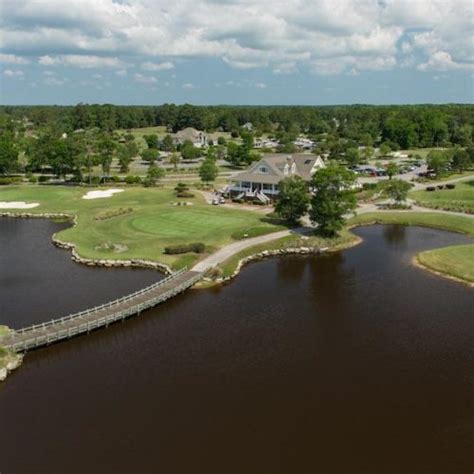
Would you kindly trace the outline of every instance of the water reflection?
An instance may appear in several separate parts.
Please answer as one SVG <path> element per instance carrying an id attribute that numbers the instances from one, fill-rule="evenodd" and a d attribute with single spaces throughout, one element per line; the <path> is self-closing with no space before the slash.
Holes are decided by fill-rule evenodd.
<path id="1" fill-rule="evenodd" d="M 298 257 L 287 257 L 278 258 L 276 265 L 279 279 L 283 281 L 284 280 L 288 280 L 289 282 L 296 281 L 301 281 L 302 278 L 313 257 L 312 256 Z M 301 264 L 296 266 L 288 263 L 289 259 L 292 260 L 295 258 L 299 258 Z"/>
<path id="2" fill-rule="evenodd" d="M 402 225 L 384 225 L 383 228 L 383 235 L 386 241 L 392 244 L 399 244 L 405 241 L 407 227 Z"/>

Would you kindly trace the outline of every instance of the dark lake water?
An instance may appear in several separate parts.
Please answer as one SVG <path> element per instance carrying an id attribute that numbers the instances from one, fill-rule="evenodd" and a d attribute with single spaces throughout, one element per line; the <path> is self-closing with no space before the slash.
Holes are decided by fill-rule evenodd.
<path id="1" fill-rule="evenodd" d="M 322 257 L 272 259 L 247 266 L 232 284 L 213 290 L 192 290 L 125 323 L 28 354 L 22 367 L 0 385 L 0 473 L 21 473 L 392 473 L 470 473 L 472 469 L 472 395 L 474 290 L 457 283 L 437 277 L 411 265 L 411 257 L 420 250 L 468 241 L 461 235 L 414 227 L 374 226 L 356 229 L 365 242 L 347 251 Z M 0 321 L 17 327 L 50 315 L 51 305 L 59 316 L 135 289 L 157 279 L 153 272 L 89 269 L 71 262 L 69 253 L 51 247 L 50 235 L 60 227 L 50 222 L 0 220 Z"/>

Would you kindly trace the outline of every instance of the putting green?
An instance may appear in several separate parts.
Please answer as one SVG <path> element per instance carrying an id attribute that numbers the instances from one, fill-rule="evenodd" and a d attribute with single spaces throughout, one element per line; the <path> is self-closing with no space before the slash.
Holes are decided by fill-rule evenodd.
<path id="1" fill-rule="evenodd" d="M 146 215 L 138 217 L 132 220 L 130 224 L 133 229 L 158 236 L 168 238 L 172 237 L 185 238 L 192 236 L 196 238 L 205 238 L 212 237 L 212 234 L 216 232 L 221 233 L 227 230 L 233 230 L 241 226 L 245 226 L 247 221 L 247 216 L 221 214 L 215 211 L 198 208 L 194 209 L 190 206 L 177 208 L 160 212 L 155 215 Z"/>

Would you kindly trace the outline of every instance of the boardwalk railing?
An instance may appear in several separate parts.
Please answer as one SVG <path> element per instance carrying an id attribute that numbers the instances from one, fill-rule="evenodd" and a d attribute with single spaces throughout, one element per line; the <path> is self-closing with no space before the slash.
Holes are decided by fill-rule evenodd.
<path id="1" fill-rule="evenodd" d="M 186 267 L 151 285 L 135 292 L 106 303 L 60 318 L 51 320 L 47 322 L 28 326 L 15 331 L 18 334 L 20 334 L 33 331 L 37 329 L 46 329 L 51 326 L 63 323 L 70 320 L 86 316 L 106 308 L 126 302 L 155 289 L 176 278 L 187 270 Z"/>
<path id="2" fill-rule="evenodd" d="M 153 285 L 108 303 L 77 313 L 42 324 L 38 324 L 24 328 L 0 339 L 0 344 L 9 349 L 16 352 L 22 352 L 76 336 L 110 324 L 146 310 L 182 292 L 193 285 L 202 278 L 203 274 L 199 272 L 187 271 L 183 269 Z"/>

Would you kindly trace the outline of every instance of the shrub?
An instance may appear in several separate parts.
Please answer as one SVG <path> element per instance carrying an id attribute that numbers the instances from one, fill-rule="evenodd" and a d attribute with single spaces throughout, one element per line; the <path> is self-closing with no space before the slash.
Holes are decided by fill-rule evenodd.
<path id="1" fill-rule="evenodd" d="M 446 188 L 449 189 L 455 189 L 455 186 L 457 185 L 453 184 L 446 184 Z"/>
<path id="2" fill-rule="evenodd" d="M 430 191 L 434 191 L 437 189 L 433 186 L 428 186 L 426 189 L 426 191 L 432 192 Z"/>
<path id="3" fill-rule="evenodd" d="M 187 191 L 180 191 L 182 192 L 177 192 L 177 197 L 180 198 L 192 198 L 196 196 L 192 193 Z"/>
<path id="4" fill-rule="evenodd" d="M 223 270 L 219 267 L 213 267 L 206 272 L 206 277 L 211 278 L 209 279 L 216 280 L 217 278 L 221 278 L 223 275 Z"/>
<path id="5" fill-rule="evenodd" d="M 140 184 L 141 182 L 141 178 L 138 176 L 130 176 L 132 175 L 125 177 L 125 183 L 129 185 L 136 184 Z"/>
<path id="6" fill-rule="evenodd" d="M 187 184 L 180 182 L 178 182 L 174 189 L 177 192 L 185 191 L 189 190 L 189 186 Z"/>
<path id="7" fill-rule="evenodd" d="M 153 179 L 149 177 L 145 177 L 142 182 L 143 186 L 146 187 L 152 187 L 156 184 L 154 180 Z"/>
<path id="8" fill-rule="evenodd" d="M 363 183 L 362 185 L 362 189 L 365 190 L 372 190 L 377 188 L 377 183 Z"/>
<path id="9" fill-rule="evenodd" d="M 96 220 L 106 220 L 133 212 L 133 208 L 119 208 L 119 209 L 100 212 L 93 218 Z"/>
<path id="10" fill-rule="evenodd" d="M 23 178 L 21 177 L 0 177 L 0 185 L 7 185 L 12 184 L 19 183 L 23 181 Z"/>
<path id="11" fill-rule="evenodd" d="M 90 180 L 90 184 L 94 186 L 98 186 L 100 184 L 101 180 L 100 176 L 92 176 Z M 87 183 L 89 183 L 89 180 L 87 180 Z"/>
<path id="12" fill-rule="evenodd" d="M 187 253 L 191 252 L 199 254 L 205 252 L 205 245 L 199 242 L 198 243 L 194 243 L 179 245 L 169 246 L 164 248 L 164 253 L 170 255 Z"/>

